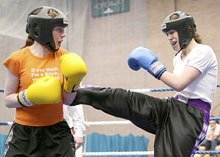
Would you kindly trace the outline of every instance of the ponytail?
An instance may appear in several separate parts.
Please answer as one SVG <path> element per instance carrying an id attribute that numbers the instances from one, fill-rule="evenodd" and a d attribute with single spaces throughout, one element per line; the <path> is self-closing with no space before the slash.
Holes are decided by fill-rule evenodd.
<path id="1" fill-rule="evenodd" d="M 199 34 L 197 33 L 195 33 L 194 38 L 194 39 L 198 44 L 202 44 L 202 40 Z"/>
<path id="2" fill-rule="evenodd" d="M 33 45 L 34 41 L 34 39 L 32 37 L 28 36 L 26 40 L 26 42 L 24 46 L 21 48 L 25 48 L 25 47 Z"/>

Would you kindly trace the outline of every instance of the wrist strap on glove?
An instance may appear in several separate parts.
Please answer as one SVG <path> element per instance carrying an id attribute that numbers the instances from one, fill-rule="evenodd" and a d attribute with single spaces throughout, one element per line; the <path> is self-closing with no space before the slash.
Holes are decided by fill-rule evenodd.
<path id="1" fill-rule="evenodd" d="M 24 91 L 19 92 L 17 96 L 18 101 L 21 105 L 25 107 L 29 107 L 33 105 L 27 100 L 27 99 L 25 95 L 26 91 L 27 90 L 22 90 Z"/>
<path id="2" fill-rule="evenodd" d="M 154 75 L 156 79 L 157 78 L 159 80 L 161 76 L 166 70 L 167 69 L 163 66 L 165 65 L 163 65 L 158 61 L 154 62 L 149 68 L 149 70 L 153 73 L 153 77 Z"/>

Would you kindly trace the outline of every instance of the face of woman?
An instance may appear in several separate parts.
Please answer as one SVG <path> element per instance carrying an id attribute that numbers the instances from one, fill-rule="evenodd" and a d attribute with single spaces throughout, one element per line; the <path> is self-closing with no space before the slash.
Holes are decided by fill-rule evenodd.
<path id="1" fill-rule="evenodd" d="M 173 48 L 177 53 L 180 49 L 179 39 L 177 31 L 173 30 L 171 30 L 167 32 L 167 36 L 170 43 Z"/>
<path id="2" fill-rule="evenodd" d="M 61 42 L 62 44 L 64 37 L 65 39 L 66 34 L 65 33 L 65 28 L 63 27 L 55 27 L 52 32 L 53 38 L 55 45 L 56 49 L 59 49 L 61 45 Z"/>
<path id="3" fill-rule="evenodd" d="M 209 124 L 212 129 L 215 129 L 216 125 L 216 121 L 209 121 Z"/>

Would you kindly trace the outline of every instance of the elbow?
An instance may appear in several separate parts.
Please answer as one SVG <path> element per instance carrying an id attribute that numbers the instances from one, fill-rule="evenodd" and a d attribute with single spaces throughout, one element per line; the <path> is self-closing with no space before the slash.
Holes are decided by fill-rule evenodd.
<path id="1" fill-rule="evenodd" d="M 3 101 L 4 99 L 4 104 L 7 108 L 11 108 L 11 106 L 5 97 L 4 97 Z"/>
<path id="2" fill-rule="evenodd" d="M 178 92 L 180 92 L 186 88 L 186 86 L 176 85 L 177 86 L 173 87 L 174 90 Z"/>
<path id="3" fill-rule="evenodd" d="M 6 105 L 7 108 L 16 108 L 10 105 Z"/>
<path id="4" fill-rule="evenodd" d="M 188 84 L 180 80 L 176 79 L 176 81 L 170 84 L 171 86 L 169 87 L 172 87 L 175 91 L 180 92 L 184 90 L 188 85 Z"/>
<path id="5" fill-rule="evenodd" d="M 11 104 L 6 101 L 3 102 L 5 102 L 5 106 L 8 108 L 14 108 L 14 105 Z"/>
<path id="6" fill-rule="evenodd" d="M 180 92 L 184 89 L 179 88 L 181 89 L 177 88 L 173 90 L 175 90 L 175 91 Z"/>
<path id="7" fill-rule="evenodd" d="M 17 99 L 13 99 L 9 96 L 5 96 L 4 99 L 4 103 L 7 108 L 17 108 L 19 103 L 18 104 Z"/>

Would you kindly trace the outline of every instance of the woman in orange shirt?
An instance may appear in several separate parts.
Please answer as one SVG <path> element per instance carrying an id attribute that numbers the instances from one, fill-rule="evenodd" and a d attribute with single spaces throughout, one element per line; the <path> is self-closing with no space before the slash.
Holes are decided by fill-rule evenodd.
<path id="1" fill-rule="evenodd" d="M 59 10 L 52 7 L 43 6 L 33 10 L 28 16 L 26 30 L 28 37 L 26 41 L 26 45 L 21 49 L 12 53 L 3 63 L 6 68 L 6 79 L 4 97 L 5 103 L 8 108 L 16 108 L 15 122 L 12 126 L 6 141 L 6 148 L 4 152 L 4 156 L 45 156 L 56 156 L 69 157 L 74 156 L 75 148 L 72 135 L 67 123 L 63 118 L 63 103 L 70 104 L 75 97 L 75 92 L 70 93 L 66 93 L 63 88 L 63 80 L 64 80 L 60 65 L 61 64 L 60 57 L 69 52 L 68 51 L 60 47 L 66 35 L 64 30 L 68 23 L 66 16 Z M 57 87 L 57 89 L 53 91 L 53 87 Z"/>

